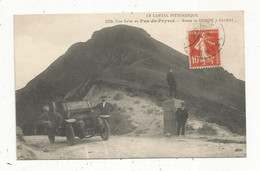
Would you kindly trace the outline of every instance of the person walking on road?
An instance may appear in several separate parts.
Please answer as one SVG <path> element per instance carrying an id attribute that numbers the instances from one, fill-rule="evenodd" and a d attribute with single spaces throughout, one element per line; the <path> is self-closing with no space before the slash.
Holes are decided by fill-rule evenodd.
<path id="1" fill-rule="evenodd" d="M 185 103 L 181 103 L 181 107 L 178 108 L 176 113 L 177 129 L 177 136 L 179 136 L 180 135 L 180 131 L 181 131 L 181 135 L 186 135 L 185 134 L 185 125 L 187 121 L 188 117 L 188 112 L 186 108 L 185 107 Z"/>
<path id="2" fill-rule="evenodd" d="M 170 67 L 169 72 L 167 74 L 167 80 L 169 88 L 169 95 L 170 99 L 172 97 L 176 98 L 177 92 L 177 86 L 174 74 L 173 73 L 173 67 Z"/>

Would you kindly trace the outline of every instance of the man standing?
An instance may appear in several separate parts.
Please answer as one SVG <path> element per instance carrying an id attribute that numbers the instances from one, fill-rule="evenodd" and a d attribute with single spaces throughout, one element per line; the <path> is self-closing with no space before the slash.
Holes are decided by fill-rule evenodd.
<path id="1" fill-rule="evenodd" d="M 176 98 L 177 93 L 176 86 L 177 88 L 175 77 L 173 73 L 173 67 L 170 67 L 169 72 L 167 74 L 167 80 L 169 87 L 169 97 L 174 97 Z M 174 93 L 174 95 L 171 94 Z"/>
<path id="2" fill-rule="evenodd" d="M 106 101 L 107 97 L 107 96 L 103 95 L 102 98 L 101 96 L 102 102 L 91 108 L 94 109 L 99 109 L 100 111 L 100 115 L 109 115 L 112 108 L 112 105 Z M 96 116 L 95 120 L 96 119 L 99 126 L 102 127 L 103 127 L 102 120 L 99 116 Z"/>
<path id="3" fill-rule="evenodd" d="M 178 108 L 176 113 L 177 129 L 177 136 L 181 135 L 180 134 L 180 130 L 182 129 L 182 130 L 181 134 L 184 135 L 185 133 L 185 125 L 188 118 L 188 112 L 186 108 L 185 107 L 185 103 L 182 102 L 181 105 L 182 106 Z"/>
<path id="4" fill-rule="evenodd" d="M 100 115 L 109 115 L 109 114 L 111 110 L 111 106 L 112 108 L 111 104 L 107 103 L 106 98 L 107 100 L 107 96 L 102 96 L 102 98 L 101 96 L 102 102 L 91 108 L 94 109 L 99 109 L 100 111 Z"/>

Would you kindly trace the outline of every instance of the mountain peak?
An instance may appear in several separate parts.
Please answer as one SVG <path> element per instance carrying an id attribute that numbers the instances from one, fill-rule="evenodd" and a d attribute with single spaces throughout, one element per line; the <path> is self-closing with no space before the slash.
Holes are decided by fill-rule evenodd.
<path id="1" fill-rule="evenodd" d="M 121 37 L 130 36 L 134 36 L 139 35 L 150 37 L 150 36 L 144 29 L 132 26 L 126 25 L 115 25 L 117 26 L 107 27 L 102 29 L 94 32 L 91 39 L 94 39 L 98 37 L 108 36 L 110 37 L 114 37 L 123 36 Z"/>

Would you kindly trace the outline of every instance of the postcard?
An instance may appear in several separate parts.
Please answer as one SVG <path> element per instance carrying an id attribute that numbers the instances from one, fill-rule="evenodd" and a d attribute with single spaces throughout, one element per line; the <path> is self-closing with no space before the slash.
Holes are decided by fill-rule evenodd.
<path id="1" fill-rule="evenodd" d="M 246 142 L 245 81 L 244 25 L 244 11 L 189 11 L 182 12 L 111 13 L 95 14 L 57 14 L 35 15 L 14 15 L 14 26 L 16 99 L 16 122 L 17 160 L 104 159 L 169 158 L 200 158 L 247 157 Z"/>

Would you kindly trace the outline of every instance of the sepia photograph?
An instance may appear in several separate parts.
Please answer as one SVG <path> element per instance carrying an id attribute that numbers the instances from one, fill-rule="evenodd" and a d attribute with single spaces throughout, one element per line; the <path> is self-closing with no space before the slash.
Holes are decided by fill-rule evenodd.
<path id="1" fill-rule="evenodd" d="M 16 160 L 54 160 L 97 159 L 133 159 L 158 158 L 247 158 L 246 125 L 245 68 L 244 11 L 188 11 L 186 12 L 148 12 L 77 14 L 14 15 L 14 47 L 16 120 L 14 124 L 16 128 Z"/>

